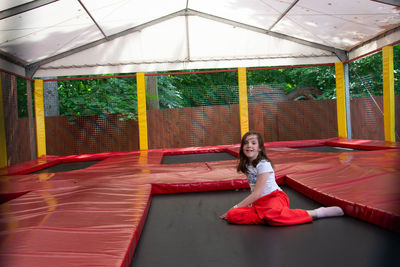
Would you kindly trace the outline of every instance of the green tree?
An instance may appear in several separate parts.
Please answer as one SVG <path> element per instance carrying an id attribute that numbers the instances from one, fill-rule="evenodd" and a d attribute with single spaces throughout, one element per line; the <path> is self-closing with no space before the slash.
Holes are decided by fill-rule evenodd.
<path id="1" fill-rule="evenodd" d="M 120 115 L 120 119 L 135 119 L 136 117 L 137 104 L 136 87 L 136 79 L 129 77 L 125 77 L 123 78 L 93 79 L 85 80 L 58 81 L 60 109 L 60 114 L 68 116 L 75 115 L 79 115 L 83 116 L 87 115 L 104 114 L 113 114 L 117 113 Z"/>

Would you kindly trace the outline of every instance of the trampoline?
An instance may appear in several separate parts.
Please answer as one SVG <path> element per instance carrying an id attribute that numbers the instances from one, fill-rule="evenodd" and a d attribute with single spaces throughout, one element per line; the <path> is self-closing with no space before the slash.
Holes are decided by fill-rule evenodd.
<path id="1" fill-rule="evenodd" d="M 178 164 L 196 162 L 206 162 L 217 161 L 232 160 L 237 158 L 231 154 L 225 152 L 221 152 L 219 153 L 199 153 L 195 154 L 173 155 L 169 155 L 163 156 L 161 164 Z"/>
<path id="2" fill-rule="evenodd" d="M 339 218 L 321 219 L 309 224 L 280 227 L 272 227 L 264 225 L 231 225 L 217 217 L 229 207 L 241 200 L 249 194 L 249 190 L 245 189 L 238 191 L 208 192 L 185 194 L 156 195 L 152 199 L 150 210 L 140 241 L 133 258 L 131 266 L 167 266 L 294 266 L 398 266 L 400 262 L 399 253 L 399 234 L 395 233 L 347 216 Z M 305 197 L 286 185 L 281 187 L 289 196 L 292 208 L 314 209 L 321 205 Z"/>
<path id="3" fill-rule="evenodd" d="M 33 172 L 34 173 L 52 173 L 69 171 L 78 170 L 84 169 L 93 165 L 101 161 L 84 161 L 82 162 L 78 162 L 60 163 L 43 169 Z"/>
<path id="4" fill-rule="evenodd" d="M 347 215 L 340 218 L 321 219 L 309 224 L 282 227 L 230 225 L 217 217 L 248 193 L 248 185 L 244 176 L 236 172 L 237 156 L 239 145 L 229 145 L 199 148 L 169 149 L 60 157 L 45 157 L 4 170 L 1 181 L 2 213 L 1 225 L 2 231 L 0 255 L 4 266 L 173 266 L 245 266 L 249 265 L 300 266 L 304 265 L 327 266 L 397 266 L 400 262 L 398 255 L 399 247 L 400 218 L 399 201 L 400 147 L 395 144 L 389 145 L 383 142 L 334 138 L 323 140 L 309 140 L 266 143 L 267 152 L 275 165 L 277 181 L 289 195 L 292 207 L 309 209 L 320 206 L 340 205 Z M 100 161 L 85 169 L 48 173 L 32 173 L 45 166 L 74 161 Z M 342 147 L 363 150 L 356 153 L 348 150 L 337 153 L 304 150 L 298 148 L 319 146 Z M 176 156 L 173 163 L 161 164 L 166 156 Z"/>
<path id="5" fill-rule="evenodd" d="M 333 153 L 350 152 L 355 152 L 366 151 L 364 150 L 356 149 L 339 147 L 329 146 L 317 146 L 313 147 L 301 147 L 297 149 L 309 150 L 307 151 L 324 152 Z"/>

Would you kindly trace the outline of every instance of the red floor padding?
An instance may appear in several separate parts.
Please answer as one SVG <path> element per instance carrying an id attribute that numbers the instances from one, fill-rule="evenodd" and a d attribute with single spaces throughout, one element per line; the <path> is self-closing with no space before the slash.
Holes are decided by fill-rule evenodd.
<path id="1" fill-rule="evenodd" d="M 2 229 L 1 250 L 1 260 L 2 266 L 128 266 L 139 238 L 147 213 L 151 192 L 151 185 L 137 185 L 124 188 L 118 186 L 98 184 L 87 187 L 76 185 L 61 187 L 53 187 L 49 183 L 49 188 L 32 191 L 14 200 L 2 204 L 2 216 L 1 225 Z"/>
<path id="2" fill-rule="evenodd" d="M 215 152 L 228 152 L 235 155 L 239 149 L 239 145 L 214 147 L 156 150 L 143 152 L 113 153 L 62 157 L 50 156 L 2 170 L 0 196 L 2 201 L 0 255 L 3 266 L 128 266 L 138 241 L 149 207 L 151 194 L 177 193 L 216 190 L 224 190 L 249 187 L 243 175 L 236 172 L 236 160 L 200 163 L 160 165 L 163 155 Z M 274 162 L 279 185 L 285 183 L 307 196 L 325 205 L 339 205 L 345 210 L 346 214 L 394 231 L 400 231 L 400 145 L 376 141 L 336 139 L 266 143 L 267 153 Z M 100 159 L 104 160 L 85 169 L 66 172 L 37 174 L 25 174 L 57 163 Z M 297 147 L 327 145 L 367 149 L 363 152 L 324 153 L 294 149 Z"/>

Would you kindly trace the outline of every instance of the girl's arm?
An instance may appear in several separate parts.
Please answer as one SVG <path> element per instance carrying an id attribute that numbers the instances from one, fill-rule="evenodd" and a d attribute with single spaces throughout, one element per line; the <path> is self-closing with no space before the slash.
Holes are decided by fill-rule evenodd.
<path id="1" fill-rule="evenodd" d="M 250 195 L 245 198 L 240 202 L 237 205 L 237 207 L 244 207 L 248 206 L 253 203 L 261 197 L 261 193 L 262 194 L 266 184 L 269 174 L 270 173 L 266 172 L 259 175 L 258 175 L 254 190 Z M 227 212 L 219 217 L 222 219 L 226 219 L 226 216 Z"/>
<path id="2" fill-rule="evenodd" d="M 267 172 L 268 173 L 263 173 L 259 175 L 258 175 L 254 190 L 250 195 L 237 204 L 237 207 L 245 207 L 250 205 L 260 198 L 262 194 L 266 184 L 266 182 L 268 178 L 269 173 Z"/>

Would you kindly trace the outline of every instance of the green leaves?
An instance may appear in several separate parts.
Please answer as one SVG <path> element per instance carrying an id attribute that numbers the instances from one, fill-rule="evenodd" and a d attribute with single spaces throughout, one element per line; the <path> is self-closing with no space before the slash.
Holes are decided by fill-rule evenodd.
<path id="1" fill-rule="evenodd" d="M 135 78 L 125 77 L 123 78 L 95 79 L 87 80 L 58 81 L 60 109 L 60 114 L 66 116 L 78 115 L 83 116 L 101 114 L 112 114 L 119 113 L 121 120 L 128 119 L 135 119 L 137 107 L 136 82 Z"/>

